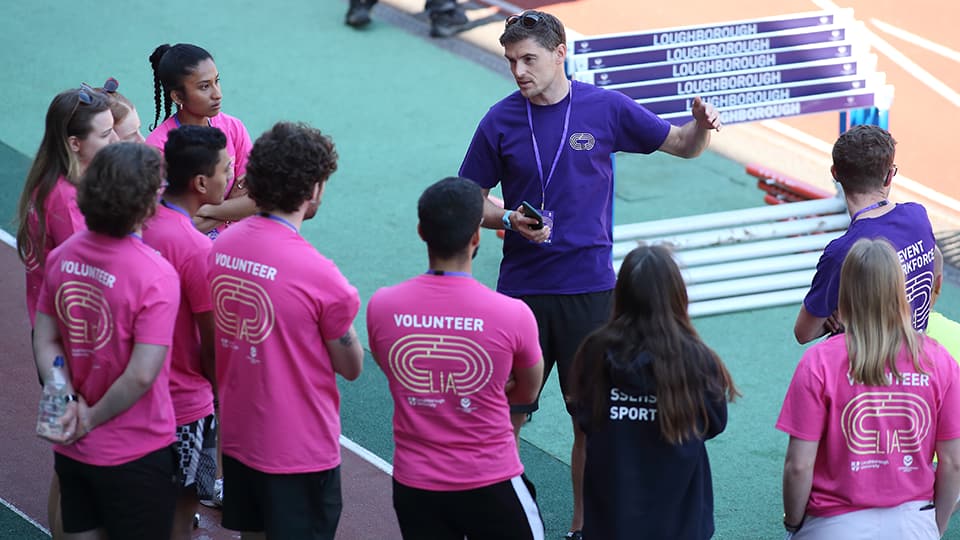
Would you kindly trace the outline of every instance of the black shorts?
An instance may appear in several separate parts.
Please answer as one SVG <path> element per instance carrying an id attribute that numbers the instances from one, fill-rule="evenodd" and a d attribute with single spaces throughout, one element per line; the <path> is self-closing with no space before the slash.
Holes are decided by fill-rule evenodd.
<path id="1" fill-rule="evenodd" d="M 251 468 L 224 453 L 222 457 L 223 471 L 223 504 L 222 525 L 228 529 L 246 532 L 265 532 L 268 538 L 291 539 L 334 540 L 342 508 L 340 466 L 322 472 L 294 474 L 269 474 Z"/>
<path id="2" fill-rule="evenodd" d="M 535 295 L 520 297 L 533 312 L 538 324 L 539 338 L 544 360 L 544 377 L 544 384 L 556 363 L 561 391 L 565 399 L 569 394 L 567 376 L 576 352 L 584 338 L 609 320 L 612 308 L 612 290 L 598 292 L 570 295 Z M 539 394 L 537 400 L 528 405 L 511 405 L 511 413 L 529 413 L 539 409 Z M 567 405 L 567 412 L 573 415 L 571 407 Z"/>
<path id="3" fill-rule="evenodd" d="M 109 538 L 121 539 L 132 538 L 152 540 L 169 540 L 178 492 L 174 447 L 170 445 L 131 462 L 116 466 L 98 466 L 85 464 L 55 452 L 55 469 L 60 481 L 62 517 L 64 532 L 77 533 L 103 528 Z"/>
<path id="4" fill-rule="evenodd" d="M 472 540 L 540 540 L 544 538 L 544 526 L 535 498 L 535 488 L 524 475 L 512 479 L 476 489 L 460 491 L 433 491 L 414 488 L 393 481 L 393 502 L 402 535 L 405 540 Z"/>

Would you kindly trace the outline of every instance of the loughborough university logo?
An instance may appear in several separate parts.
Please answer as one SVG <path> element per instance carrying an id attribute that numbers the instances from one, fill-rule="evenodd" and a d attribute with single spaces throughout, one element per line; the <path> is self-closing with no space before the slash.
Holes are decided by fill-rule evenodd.
<path id="1" fill-rule="evenodd" d="M 457 396 L 467 396 L 476 392 L 485 386 L 492 376 L 493 370 L 492 360 L 486 351 L 471 339 L 458 336 L 444 336 L 425 334 L 411 334 L 397 341 L 391 348 L 388 355 L 390 367 L 402 386 L 412 392 L 423 394 L 453 394 Z"/>

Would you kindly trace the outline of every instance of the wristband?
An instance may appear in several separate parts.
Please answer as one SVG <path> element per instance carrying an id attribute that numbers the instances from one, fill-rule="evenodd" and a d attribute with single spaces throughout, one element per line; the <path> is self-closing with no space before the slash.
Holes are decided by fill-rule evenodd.
<path id="1" fill-rule="evenodd" d="M 788 533 L 794 534 L 798 532 L 802 528 L 803 524 L 803 518 L 799 523 L 795 525 L 788 524 L 785 516 L 783 522 L 785 531 Z"/>
<path id="2" fill-rule="evenodd" d="M 511 210 L 506 210 L 502 216 L 502 220 L 505 230 L 513 230 L 513 228 L 509 218 L 513 211 Z"/>
<path id="3" fill-rule="evenodd" d="M 65 403 L 74 402 L 78 401 L 78 396 L 75 394 L 69 394 L 65 396 L 64 397 L 64 401 Z"/>

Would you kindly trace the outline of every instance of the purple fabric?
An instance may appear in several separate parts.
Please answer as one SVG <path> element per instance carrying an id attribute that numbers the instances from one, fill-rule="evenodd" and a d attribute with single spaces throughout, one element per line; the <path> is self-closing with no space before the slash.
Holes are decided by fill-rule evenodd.
<path id="1" fill-rule="evenodd" d="M 837 309 L 839 289 L 840 272 L 845 256 L 856 241 L 862 238 L 883 238 L 889 241 L 897 252 L 905 274 L 907 296 L 913 308 L 913 326 L 920 331 L 926 329 L 930 308 L 930 294 L 933 286 L 935 237 L 925 208 L 917 203 L 903 203 L 886 214 L 873 218 L 862 218 L 853 222 L 844 235 L 828 244 L 818 263 L 811 287 L 804 301 L 804 306 L 811 315 L 824 318 L 829 316 Z"/>
<path id="2" fill-rule="evenodd" d="M 516 233 L 507 230 L 497 291 L 513 296 L 540 294 L 578 294 L 612 289 L 615 281 L 611 255 L 612 237 L 613 172 L 611 154 L 618 151 L 649 153 L 656 151 L 666 138 L 670 125 L 622 94 L 574 81 L 573 102 L 567 141 L 560 141 L 568 99 L 549 106 L 533 106 L 533 121 L 544 169 L 548 169 L 561 143 L 562 154 L 546 194 L 545 209 L 555 212 L 552 244 L 533 245 Z M 542 198 L 540 177 L 536 169 L 524 98 L 517 91 L 493 106 L 480 122 L 460 170 L 461 175 L 488 189 L 501 184 L 506 208 L 516 209 L 524 199 L 539 208 Z"/>

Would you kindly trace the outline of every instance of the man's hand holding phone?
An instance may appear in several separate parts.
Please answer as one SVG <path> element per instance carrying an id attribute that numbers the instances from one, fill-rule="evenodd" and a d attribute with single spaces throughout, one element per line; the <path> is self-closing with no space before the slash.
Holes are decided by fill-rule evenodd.
<path id="1" fill-rule="evenodd" d="M 539 211 L 533 206 L 524 200 L 521 205 L 510 217 L 513 224 L 513 229 L 527 239 L 536 243 L 542 243 L 548 240 L 550 236 L 550 227 L 544 225 L 543 218 Z"/>

